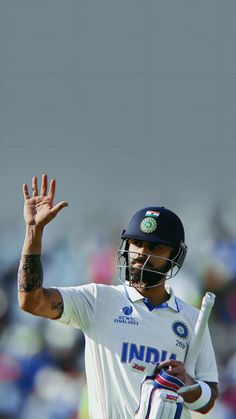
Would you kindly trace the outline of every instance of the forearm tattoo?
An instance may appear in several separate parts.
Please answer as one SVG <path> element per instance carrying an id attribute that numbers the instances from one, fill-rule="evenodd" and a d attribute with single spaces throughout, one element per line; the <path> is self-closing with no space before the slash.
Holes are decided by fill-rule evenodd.
<path id="1" fill-rule="evenodd" d="M 41 262 L 40 255 L 22 255 L 20 265 L 18 273 L 18 291 L 27 293 L 38 289 L 42 287 L 43 279 L 43 271 Z"/>

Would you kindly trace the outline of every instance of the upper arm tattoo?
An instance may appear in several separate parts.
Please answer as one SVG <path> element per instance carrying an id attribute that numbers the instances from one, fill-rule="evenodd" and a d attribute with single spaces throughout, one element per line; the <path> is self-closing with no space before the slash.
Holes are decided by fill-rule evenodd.
<path id="1" fill-rule="evenodd" d="M 30 292 L 38 289 L 42 287 L 43 279 L 43 271 L 41 262 L 40 255 L 23 255 L 21 258 L 20 265 L 18 273 L 18 291 L 23 292 Z"/>
<path id="2" fill-rule="evenodd" d="M 57 319 L 58 317 L 59 319 L 62 315 L 64 310 L 64 306 L 63 301 L 53 301 L 51 304 L 51 309 L 56 312 L 58 313 Z"/>

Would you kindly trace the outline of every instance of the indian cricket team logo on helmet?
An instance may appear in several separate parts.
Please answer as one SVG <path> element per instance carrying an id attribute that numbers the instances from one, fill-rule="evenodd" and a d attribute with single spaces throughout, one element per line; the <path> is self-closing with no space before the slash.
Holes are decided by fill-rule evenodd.
<path id="1" fill-rule="evenodd" d="M 141 221 L 140 228 L 144 233 L 145 233 L 149 234 L 154 232 L 157 228 L 157 223 L 155 219 L 151 217 L 146 217 Z"/>
<path id="2" fill-rule="evenodd" d="M 121 235 L 122 240 L 118 252 L 117 265 L 119 278 L 123 283 L 128 281 L 132 287 L 130 264 L 130 240 L 134 240 L 151 243 L 161 244 L 169 247 L 171 251 L 169 262 L 165 267 L 166 271 L 163 275 L 166 274 L 168 279 L 174 277 L 179 271 L 183 264 L 187 251 L 187 247 L 185 243 L 185 236 L 183 224 L 179 217 L 172 211 L 164 207 L 151 206 L 140 209 L 132 217 L 126 229 L 122 230 Z M 156 273 L 156 281 L 158 282 L 161 274 Z"/>
<path id="3" fill-rule="evenodd" d="M 186 325 L 186 324 L 181 321 L 175 321 L 172 325 L 172 329 L 175 334 L 179 337 L 185 339 L 188 337 L 188 329 Z"/>

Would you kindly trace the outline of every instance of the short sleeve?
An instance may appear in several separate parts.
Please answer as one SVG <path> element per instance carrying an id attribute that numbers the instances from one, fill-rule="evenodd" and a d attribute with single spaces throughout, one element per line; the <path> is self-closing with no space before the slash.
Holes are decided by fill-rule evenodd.
<path id="1" fill-rule="evenodd" d="M 60 319 L 56 320 L 57 321 L 75 328 L 80 328 L 81 330 L 85 330 L 90 327 L 93 323 L 95 318 L 96 313 L 96 309 L 97 293 L 96 284 L 87 284 L 82 286 L 72 287 L 56 287 L 62 296 L 64 308 L 63 313 Z"/>

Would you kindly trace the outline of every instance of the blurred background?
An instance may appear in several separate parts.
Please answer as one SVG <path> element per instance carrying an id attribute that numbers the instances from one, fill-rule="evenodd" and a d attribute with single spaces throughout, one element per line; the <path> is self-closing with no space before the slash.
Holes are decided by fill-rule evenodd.
<path id="1" fill-rule="evenodd" d="M 57 180 L 57 200 L 67 200 L 70 206 L 63 210 L 45 232 L 43 252 L 45 285 L 74 285 L 92 282 L 117 283 L 115 262 L 120 233 L 136 210 L 149 205 L 163 205 L 177 212 L 185 226 L 188 255 L 182 272 L 171 282 L 178 296 L 197 307 L 206 289 L 215 292 L 217 297 L 210 325 L 220 376 L 220 397 L 213 411 L 204 417 L 215 419 L 232 419 L 236 417 L 236 204 L 235 191 L 236 123 L 236 3 L 232 0 L 145 0 L 102 0 L 98 1 L 74 0 L 0 0 L 0 247 L 0 419 L 87 419 L 87 397 L 83 358 L 84 339 L 80 331 L 22 313 L 18 308 L 16 289 L 18 263 L 24 236 L 22 184 L 45 172 Z"/>

